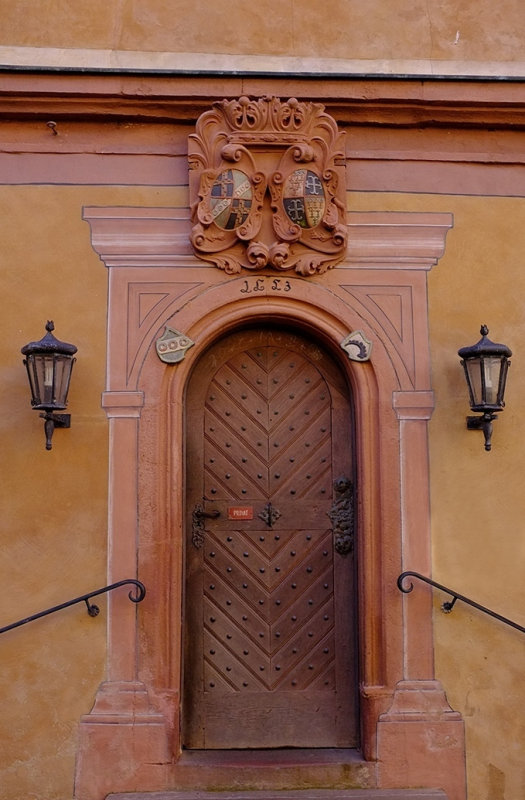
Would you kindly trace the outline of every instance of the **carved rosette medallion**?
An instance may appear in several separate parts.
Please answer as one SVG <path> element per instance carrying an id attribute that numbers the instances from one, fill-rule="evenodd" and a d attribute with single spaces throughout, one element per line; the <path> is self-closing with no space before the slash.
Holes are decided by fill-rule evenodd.
<path id="1" fill-rule="evenodd" d="M 333 267 L 344 257 L 347 242 L 344 134 L 320 104 L 267 97 L 254 100 L 242 96 L 237 100 L 222 100 L 197 120 L 196 132 L 189 137 L 189 179 L 192 220 L 191 242 L 197 256 L 211 262 L 228 273 L 237 274 L 243 269 L 257 270 L 270 267 L 280 271 L 293 270 L 305 276 L 323 272 Z"/>

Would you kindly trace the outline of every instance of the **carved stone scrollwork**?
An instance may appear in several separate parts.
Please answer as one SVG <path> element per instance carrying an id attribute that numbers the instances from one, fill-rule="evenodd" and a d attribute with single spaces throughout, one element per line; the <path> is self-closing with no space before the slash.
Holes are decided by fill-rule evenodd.
<path id="1" fill-rule="evenodd" d="M 336 552 L 344 556 L 353 552 L 354 542 L 354 489 L 353 484 L 347 477 L 340 477 L 333 484 L 335 499 L 331 510 L 328 514 L 332 522 L 332 526 L 334 545 Z"/>
<path id="2" fill-rule="evenodd" d="M 244 269 L 256 270 L 271 267 L 280 271 L 293 269 L 304 276 L 323 272 L 337 264 L 345 255 L 347 238 L 345 194 L 346 190 L 343 133 L 338 130 L 335 120 L 325 112 L 323 105 L 291 99 L 283 102 L 274 96 L 253 100 L 242 96 L 239 100 L 217 102 L 197 120 L 196 132 L 189 137 L 190 199 L 193 226 L 190 240 L 197 255 L 233 275 Z"/>

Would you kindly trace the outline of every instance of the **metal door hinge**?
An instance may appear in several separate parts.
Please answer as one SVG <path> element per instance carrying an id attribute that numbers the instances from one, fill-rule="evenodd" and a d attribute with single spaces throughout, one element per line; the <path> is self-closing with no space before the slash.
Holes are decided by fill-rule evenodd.
<path id="1" fill-rule="evenodd" d="M 353 551 L 354 543 L 354 489 L 352 481 L 343 476 L 337 479 L 333 485 L 335 498 L 331 509 L 328 515 L 332 522 L 332 528 L 334 544 L 334 549 L 341 555 L 345 556 Z"/>

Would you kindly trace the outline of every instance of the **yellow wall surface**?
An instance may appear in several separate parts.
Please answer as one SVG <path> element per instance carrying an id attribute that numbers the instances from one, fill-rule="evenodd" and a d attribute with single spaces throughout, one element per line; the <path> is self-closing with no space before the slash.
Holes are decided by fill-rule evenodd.
<path id="1" fill-rule="evenodd" d="M 0 189 L 0 235 L 2 242 L 3 337 L 0 342 L 4 411 L 0 419 L 4 455 L 2 474 L 2 625 L 104 585 L 107 531 L 107 421 L 99 403 L 105 376 L 106 269 L 91 247 L 88 223 L 82 221 L 82 205 L 172 206 L 186 197 L 186 189 L 126 187 L 5 186 Z M 447 211 L 455 215 L 444 256 L 428 276 L 432 366 L 436 408 L 430 424 L 431 484 L 434 579 L 523 624 L 525 543 L 521 534 L 522 503 L 521 478 L 525 471 L 525 458 L 517 418 L 525 396 L 525 373 L 521 367 L 520 345 L 525 333 L 520 297 L 523 286 L 522 254 L 525 250 L 525 202 L 522 198 L 355 193 L 349 195 L 350 210 Z M 91 707 L 98 684 L 104 678 L 106 601 L 102 596 L 100 616 L 91 619 L 82 604 L 2 636 L 0 796 L 3 800 L 71 800 L 79 717 Z M 438 606 L 446 597 L 436 592 L 435 627 L 437 677 L 443 681 L 451 706 L 462 713 L 466 721 L 469 800 L 522 800 L 525 783 L 523 752 L 525 737 L 522 635 L 458 602 L 451 616 L 443 615 Z M 54 319 L 57 337 L 79 346 L 70 395 L 71 430 L 55 432 L 52 452 L 44 450 L 43 423 L 32 409 L 19 347 L 42 336 L 46 319 Z M 466 431 L 467 394 L 456 349 L 478 340 L 480 323 L 489 325 L 491 338 L 508 344 L 516 355 L 509 375 L 508 406 L 494 425 L 493 452 L 484 452 L 481 432 Z"/>
<path id="2" fill-rule="evenodd" d="M 172 4 L 161 0 L 120 0 L 108 3 L 103 0 L 93 0 L 88 4 L 59 0 L 37 3 L 32 0 L 0 0 L 0 47 L 73 48 L 118 51 L 280 56 L 313 59 L 335 59 L 373 61 L 447 60 L 453 62 L 523 62 L 522 5 L 518 0 L 463 0 L 460 4 L 449 0 L 374 0 L 364 3 L 359 0 L 333 0 L 328 4 L 312 0 L 261 0 L 256 3 L 236 4 L 234 15 L 230 0 L 179 0 Z"/>
<path id="3" fill-rule="evenodd" d="M 108 422 L 101 406 L 101 393 L 105 387 L 107 270 L 91 248 L 89 225 L 81 219 L 83 204 L 162 204 L 162 199 L 170 200 L 167 190 L 107 189 L 37 186 L 1 186 L 0 211 L 2 326 L 0 353 L 4 413 L 0 417 L 3 456 L 0 486 L 2 521 L 0 528 L 2 601 L 0 627 L 106 585 Z M 95 599 L 101 614 L 92 619 L 82 603 L 1 635 L 0 795 L 1 800 L 71 800 L 73 780 L 79 718 L 90 710 L 97 687 L 104 677 L 105 655 L 106 595 Z M 43 424 L 38 411 L 31 409 L 29 387 L 20 347 L 43 336 L 47 319 L 55 320 L 55 337 L 78 346 L 69 396 L 70 430 L 55 430 L 52 451 L 46 451 Z"/>

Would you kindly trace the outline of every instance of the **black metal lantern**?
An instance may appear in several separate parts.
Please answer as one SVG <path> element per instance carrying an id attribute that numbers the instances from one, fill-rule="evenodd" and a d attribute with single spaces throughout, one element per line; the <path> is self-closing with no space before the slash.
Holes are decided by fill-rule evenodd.
<path id="1" fill-rule="evenodd" d="M 482 337 L 479 342 L 472 346 L 460 348 L 458 354 L 462 360 L 470 398 L 470 406 L 473 411 L 482 413 L 482 417 L 467 417 L 467 428 L 472 429 L 482 429 L 485 437 L 485 450 L 491 451 L 492 421 L 497 418 L 496 412 L 502 411 L 505 405 L 504 398 L 507 374 L 510 363 L 509 359 L 512 354 L 511 350 L 505 345 L 492 342 L 487 336 L 489 331 L 486 325 L 482 325 L 480 331 Z"/>
<path id="2" fill-rule="evenodd" d="M 26 367 L 32 395 L 31 404 L 34 409 L 44 411 L 39 415 L 45 420 L 46 450 L 53 448 L 51 441 L 55 427 L 70 428 L 70 415 L 54 413 L 66 408 L 72 368 L 75 361 L 74 354 L 78 350 L 75 345 L 59 341 L 53 336 L 54 325 L 52 321 L 48 321 L 45 327 L 47 332 L 39 342 L 31 342 L 21 348 L 21 352 L 25 356 L 24 363 Z"/>

